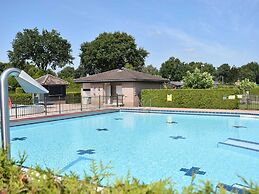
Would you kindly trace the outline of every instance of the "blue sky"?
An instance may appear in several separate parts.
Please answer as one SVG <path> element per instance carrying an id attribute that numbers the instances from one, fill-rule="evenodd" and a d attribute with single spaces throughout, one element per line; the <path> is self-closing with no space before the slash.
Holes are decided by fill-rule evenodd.
<path id="1" fill-rule="evenodd" d="M 28 0 L 18 1 L 10 0 L 1 2 L 0 21 L 0 61 L 4 62 L 8 62 L 7 51 L 11 49 L 11 43 L 18 31 L 22 31 L 24 28 L 55 29 L 60 32 L 63 37 L 69 40 L 72 45 L 75 66 L 79 66 L 80 60 L 78 56 L 80 52 L 80 43 L 93 40 L 99 33 L 104 32 L 124 31 L 134 36 L 138 45 L 145 48 L 150 54 L 146 60 L 146 64 L 152 64 L 157 67 L 160 67 L 161 63 L 173 56 L 187 62 L 194 61 L 199 61 L 211 63 L 218 66 L 224 63 L 239 66 L 251 61 L 259 61 L 259 0 L 141 0 L 73 0 L 46 0 L 42 1 Z"/>

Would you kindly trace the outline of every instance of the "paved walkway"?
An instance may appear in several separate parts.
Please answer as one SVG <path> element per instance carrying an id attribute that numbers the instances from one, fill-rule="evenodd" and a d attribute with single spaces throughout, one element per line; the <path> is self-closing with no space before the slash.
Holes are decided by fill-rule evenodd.
<path id="1" fill-rule="evenodd" d="M 233 110 L 223 109 L 203 109 L 187 108 L 170 108 L 154 107 L 123 107 L 120 109 L 128 109 L 126 108 L 135 109 L 141 109 L 139 108 L 146 110 L 168 110 L 179 111 L 183 111 L 200 112 L 205 112 L 212 113 L 210 112 L 216 113 L 214 112 L 223 113 L 233 113 L 250 114 L 259 114 L 259 110 L 241 110 L 237 109 Z"/>
<path id="2" fill-rule="evenodd" d="M 75 103 L 72 108 L 68 106 L 64 106 L 63 105 L 62 110 L 60 115 L 58 107 L 52 107 L 53 109 L 46 114 L 44 112 L 42 113 L 31 115 L 26 115 L 20 116 L 17 118 L 13 117 L 15 116 L 10 117 L 11 120 L 15 120 L 30 119 L 30 118 L 34 119 L 40 117 L 40 118 L 45 117 L 51 117 L 65 115 L 80 113 L 85 112 L 101 110 L 108 109 L 129 109 L 156 110 L 164 110 L 181 111 L 200 112 L 205 113 L 203 112 L 212 113 L 231 113 L 250 114 L 258 114 L 259 116 L 259 111 L 253 110 L 235 110 L 215 109 L 203 109 L 183 108 L 170 108 L 150 107 L 106 107 L 104 106 L 99 109 L 99 107 L 93 106 L 83 107 L 82 111 L 79 104 L 75 106 Z M 48 110 L 50 110 L 49 107 Z"/>
<path id="3" fill-rule="evenodd" d="M 113 108 L 110 106 L 102 106 L 100 109 L 98 106 L 92 105 L 85 105 L 81 107 L 81 104 L 62 104 L 60 108 L 58 104 L 56 105 L 48 105 L 47 109 L 47 113 L 43 112 L 38 112 L 26 113 L 26 111 L 27 110 L 18 112 L 18 114 L 17 119 L 14 114 L 10 117 L 11 122 L 12 121 L 17 120 L 29 119 L 31 118 L 33 119 L 47 117 L 51 117 L 65 115 L 73 114 L 78 113 L 86 112 L 99 110 L 103 110 L 109 108 Z"/>

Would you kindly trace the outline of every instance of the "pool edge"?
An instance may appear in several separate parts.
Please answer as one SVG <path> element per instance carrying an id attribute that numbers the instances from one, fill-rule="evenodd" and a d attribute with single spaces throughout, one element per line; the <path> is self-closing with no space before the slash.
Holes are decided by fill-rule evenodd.
<path id="1" fill-rule="evenodd" d="M 56 115 L 51 115 L 35 117 L 18 119 L 14 120 L 11 120 L 10 125 L 11 127 L 16 126 L 32 124 L 40 123 L 45 122 L 49 122 L 59 120 L 63 120 L 76 118 L 81 117 L 97 115 L 101 114 L 105 114 L 110 113 L 119 112 L 119 109 L 102 109 L 98 110 L 94 110 L 79 112 L 72 113 L 68 113 Z"/>
<path id="2" fill-rule="evenodd" d="M 152 113 L 171 114 L 184 114 L 199 115 L 218 116 L 227 116 L 240 117 L 255 118 L 259 119 L 259 111 L 256 112 L 252 111 L 254 112 L 235 110 L 231 110 L 205 109 L 195 109 L 167 108 L 147 107 L 135 107 L 137 108 L 131 107 L 124 107 L 119 109 L 122 112 L 128 112 L 147 113 Z"/>

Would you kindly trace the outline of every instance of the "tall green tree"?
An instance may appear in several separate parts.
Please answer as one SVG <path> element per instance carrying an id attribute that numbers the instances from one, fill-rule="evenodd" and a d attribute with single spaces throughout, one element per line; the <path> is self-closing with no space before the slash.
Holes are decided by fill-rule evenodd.
<path id="1" fill-rule="evenodd" d="M 62 38 L 59 33 L 55 30 L 48 31 L 43 29 L 40 34 L 39 29 L 36 28 L 32 29 L 24 29 L 23 32 L 18 32 L 15 38 L 12 43 L 12 50 L 8 52 L 9 59 L 12 64 L 17 67 L 24 68 L 24 64 L 32 64 L 45 71 L 50 67 L 55 70 L 57 66 L 58 67 L 63 67 L 67 64 L 72 64 L 73 56 L 72 58 L 71 51 L 72 53 L 71 44 L 67 40 Z"/>
<path id="2" fill-rule="evenodd" d="M 239 78 L 240 80 L 240 68 L 236 67 L 237 66 L 232 66 L 232 67 L 228 64 L 223 64 L 217 68 L 216 76 L 218 81 L 224 84 L 224 83 L 231 84 L 235 83 Z"/>
<path id="3" fill-rule="evenodd" d="M 5 69 L 7 64 L 2 62 L 0 62 L 0 73 L 2 73 Z"/>
<path id="4" fill-rule="evenodd" d="M 182 80 L 184 75 L 186 74 L 187 70 L 187 65 L 179 60 L 178 58 L 172 57 L 171 57 L 161 65 L 160 71 L 160 75 L 163 77 L 168 79 L 172 81 L 180 81 Z"/>
<path id="5" fill-rule="evenodd" d="M 75 78 L 75 72 L 76 74 L 74 67 L 72 67 L 68 66 L 64 68 L 59 72 L 58 73 L 58 77 L 63 78 L 61 79 L 70 78 Z"/>
<path id="6" fill-rule="evenodd" d="M 251 62 L 247 64 L 240 67 L 240 79 L 242 80 L 246 78 L 253 82 L 259 83 L 259 64 L 256 62 Z"/>
<path id="7" fill-rule="evenodd" d="M 50 74 L 56 76 L 56 73 L 50 69 L 44 70 L 38 68 L 33 65 L 27 65 L 25 69 L 26 72 L 35 79 L 40 77 L 46 74 Z"/>
<path id="8" fill-rule="evenodd" d="M 188 71 L 193 72 L 195 72 L 193 71 L 197 68 L 200 69 L 201 72 L 207 72 L 211 74 L 211 75 L 215 75 L 216 73 L 216 68 L 211 64 L 200 62 L 191 62 L 187 64 L 187 67 Z"/>
<path id="9" fill-rule="evenodd" d="M 159 70 L 155 67 L 152 65 L 146 65 L 148 66 L 144 66 L 142 69 L 142 72 L 147 73 L 153 75 L 159 75 Z"/>
<path id="10" fill-rule="evenodd" d="M 230 73 L 229 82 L 232 84 L 239 80 L 240 78 L 240 68 L 235 66 L 232 66 L 230 70 Z"/>
<path id="11" fill-rule="evenodd" d="M 147 57 L 148 53 L 144 48 L 138 48 L 134 38 L 130 35 L 126 33 L 122 32 L 109 33 L 105 32 L 102 33 L 94 40 L 90 42 L 84 42 L 81 46 L 80 63 L 79 70 L 82 76 L 89 74 L 93 74 L 102 72 L 106 71 L 120 67 L 124 67 L 127 64 L 131 64 L 135 70 L 141 70 L 144 65 L 145 58 Z"/>
<path id="12" fill-rule="evenodd" d="M 223 64 L 217 68 L 217 77 L 218 81 L 222 83 L 222 84 L 226 83 L 230 83 L 231 81 L 231 66 L 228 64 Z"/>

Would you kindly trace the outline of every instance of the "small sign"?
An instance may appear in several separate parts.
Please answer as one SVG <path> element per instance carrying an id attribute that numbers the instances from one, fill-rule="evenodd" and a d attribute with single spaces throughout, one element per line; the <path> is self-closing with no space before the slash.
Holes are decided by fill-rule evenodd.
<path id="1" fill-rule="evenodd" d="M 236 96 L 235 95 L 232 95 L 228 96 L 229 101 L 230 100 L 232 100 L 236 99 Z"/>
<path id="2" fill-rule="evenodd" d="M 172 101 L 172 94 L 167 94 L 167 101 L 170 102 Z"/>

